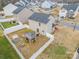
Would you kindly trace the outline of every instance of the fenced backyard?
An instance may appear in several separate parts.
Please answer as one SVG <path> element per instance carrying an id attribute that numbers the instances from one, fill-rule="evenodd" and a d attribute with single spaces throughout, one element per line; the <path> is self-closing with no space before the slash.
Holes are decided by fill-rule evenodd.
<path id="1" fill-rule="evenodd" d="M 23 29 L 22 29 L 18 31 L 13 32 L 9 34 L 8 35 L 8 36 L 18 49 L 26 59 L 30 58 L 32 55 L 34 53 L 45 44 L 48 40 L 48 38 L 42 35 L 41 35 L 37 37 L 36 38 L 35 42 L 30 43 L 23 37 L 24 33 L 32 31 L 26 28 L 25 28 Z M 20 39 L 17 40 L 19 41 L 13 42 L 13 40 L 12 36 L 14 35 L 17 34 L 18 35 Z M 16 42 L 17 42 L 17 43 L 16 44 Z"/>

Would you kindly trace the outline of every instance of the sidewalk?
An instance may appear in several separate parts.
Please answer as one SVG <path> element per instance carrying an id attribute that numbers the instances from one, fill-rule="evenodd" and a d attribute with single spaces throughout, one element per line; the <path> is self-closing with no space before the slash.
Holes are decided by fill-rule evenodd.
<path id="1" fill-rule="evenodd" d="M 11 18 L 7 19 L 0 19 L 0 22 L 9 22 L 15 20 L 14 18 Z"/>

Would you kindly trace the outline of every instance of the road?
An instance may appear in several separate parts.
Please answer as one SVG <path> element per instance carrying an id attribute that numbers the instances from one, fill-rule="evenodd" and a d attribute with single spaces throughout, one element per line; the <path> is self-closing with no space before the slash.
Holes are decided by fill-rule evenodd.
<path id="1" fill-rule="evenodd" d="M 75 26 L 75 23 L 66 22 L 62 22 L 62 26 L 63 25 L 67 27 L 71 27 L 70 28 L 74 29 L 74 25 L 75 27 L 75 30 L 79 30 L 79 24 L 76 24 Z"/>

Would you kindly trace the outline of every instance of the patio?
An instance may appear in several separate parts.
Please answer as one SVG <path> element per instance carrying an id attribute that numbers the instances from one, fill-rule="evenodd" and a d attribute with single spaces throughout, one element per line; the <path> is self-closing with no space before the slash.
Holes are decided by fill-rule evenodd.
<path id="1" fill-rule="evenodd" d="M 33 52 L 34 53 L 41 47 L 48 41 L 48 38 L 42 35 L 41 35 L 37 37 L 36 37 L 35 41 L 30 43 L 31 42 L 28 42 L 24 36 L 23 37 L 24 33 L 28 32 L 32 32 L 33 31 L 25 28 L 23 29 L 18 31 L 8 34 L 8 36 L 16 46 L 26 59 L 27 59 L 32 56 Z M 14 35 L 18 35 L 19 39 L 18 39 L 14 42 L 12 38 L 13 36 Z"/>

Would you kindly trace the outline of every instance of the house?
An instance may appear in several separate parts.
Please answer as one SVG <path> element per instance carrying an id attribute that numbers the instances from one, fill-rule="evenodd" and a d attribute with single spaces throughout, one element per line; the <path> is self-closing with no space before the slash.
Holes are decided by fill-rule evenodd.
<path id="1" fill-rule="evenodd" d="M 30 10 L 24 7 L 21 6 L 17 8 L 13 13 L 15 15 L 15 19 L 16 19 L 22 22 L 22 23 L 26 23 L 28 19 L 28 17 L 32 15 L 33 12 Z"/>
<path id="2" fill-rule="evenodd" d="M 28 22 L 29 20 L 29 25 L 30 29 L 31 29 L 37 33 L 43 34 L 43 36 L 46 32 L 50 33 L 53 32 L 53 28 L 52 25 L 53 25 L 55 21 L 54 17 L 53 17 L 48 14 L 40 13 L 35 13 L 37 12 L 33 13 L 28 19 L 29 19 Z"/>
<path id="3" fill-rule="evenodd" d="M 17 5 L 26 6 L 31 3 L 31 0 L 19 0 L 19 1 L 14 4 Z"/>
<path id="4" fill-rule="evenodd" d="M 5 16 L 13 16 L 13 13 L 12 12 L 17 9 L 17 6 L 16 6 L 11 3 L 7 5 L 3 8 Z"/>
<path id="5" fill-rule="evenodd" d="M 51 8 L 53 4 L 52 5 L 51 1 L 46 1 L 48 0 L 44 1 L 41 5 L 42 8 L 49 9 Z"/>
<path id="6" fill-rule="evenodd" d="M 68 5 L 63 5 L 62 9 L 65 9 L 67 12 L 66 16 L 69 17 L 75 17 L 77 15 L 78 9 L 78 4 L 66 4 Z"/>
<path id="7" fill-rule="evenodd" d="M 27 7 L 31 1 L 32 0 L 21 0 L 17 2 L 16 1 L 15 6 L 17 6 L 17 10 L 16 8 L 13 12 L 15 19 L 21 21 L 23 23 L 27 22 L 27 19 L 33 12 L 28 9 Z"/>

